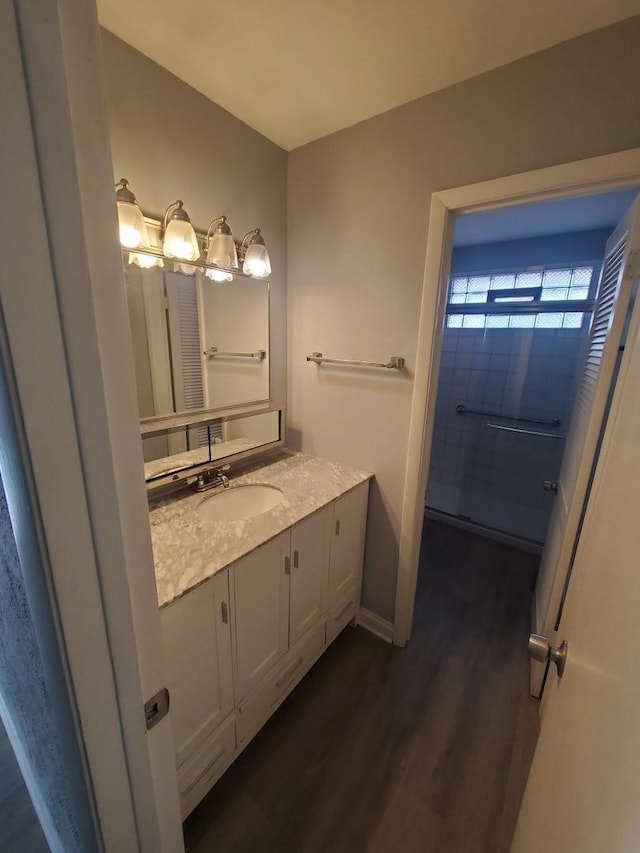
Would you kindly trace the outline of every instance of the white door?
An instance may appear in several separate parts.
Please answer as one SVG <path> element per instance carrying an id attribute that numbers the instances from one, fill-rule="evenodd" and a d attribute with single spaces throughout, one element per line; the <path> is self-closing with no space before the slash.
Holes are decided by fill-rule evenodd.
<path id="1" fill-rule="evenodd" d="M 561 681 L 551 665 L 543 700 L 546 710 L 512 846 L 512 853 L 634 853 L 640 848 L 640 680 L 637 676 L 640 639 L 640 572 L 637 565 L 640 552 L 640 346 L 640 309 L 635 306 L 577 552 L 558 637 L 568 640 L 567 666 Z"/>
<path id="2" fill-rule="evenodd" d="M 290 646 L 295 645 L 312 625 L 320 619 L 325 609 L 328 584 L 329 558 L 329 547 L 333 516 L 333 506 L 329 506 L 306 519 L 295 527 L 291 534 L 290 616 Z"/>
<path id="3" fill-rule="evenodd" d="M 46 561 L 77 712 L 79 740 L 83 746 L 104 849 L 111 851 L 182 851 L 183 843 L 171 729 L 168 717 L 146 731 L 144 705 L 163 685 L 160 624 L 154 574 L 121 255 L 116 242 L 117 225 L 107 123 L 101 78 L 99 32 L 94 4 L 83 0 L 0 3 L 0 36 L 3 71 L 0 77 L 0 113 L 10 117 L 0 135 L 3 185 L 13 209 L 1 228 L 0 306 L 3 319 L 2 356 L 15 384 L 14 420 L 21 425 L 21 447 L 41 525 L 41 549 Z"/>
<path id="4" fill-rule="evenodd" d="M 277 663 L 288 648 L 289 588 L 288 564 L 290 537 L 288 532 L 270 541 L 236 564 L 231 571 L 232 603 L 235 618 L 234 626 L 235 658 L 236 663 L 235 680 L 236 703 L 240 702 Z"/>
<path id="5" fill-rule="evenodd" d="M 336 501 L 334 527 L 331 543 L 329 578 L 329 606 L 336 604 L 352 585 L 359 581 L 362 568 L 366 527 L 368 488 L 368 483 L 364 483 Z"/>
<path id="6" fill-rule="evenodd" d="M 210 735 L 234 708 L 228 572 L 222 572 L 161 611 L 166 683 L 171 695 L 171 721 L 174 737 L 178 767 L 183 763 L 206 737 Z"/>
<path id="7" fill-rule="evenodd" d="M 575 544 L 592 474 L 593 459 L 596 453 L 630 301 L 632 288 L 631 269 L 640 249 L 640 199 L 636 199 L 615 230 L 607 245 L 591 327 L 586 364 L 577 394 L 557 488 L 557 493 L 549 525 L 534 597 L 532 625 L 535 632 L 554 639 L 564 588 L 574 552 Z M 531 693 L 540 697 L 547 665 L 531 661 Z"/>

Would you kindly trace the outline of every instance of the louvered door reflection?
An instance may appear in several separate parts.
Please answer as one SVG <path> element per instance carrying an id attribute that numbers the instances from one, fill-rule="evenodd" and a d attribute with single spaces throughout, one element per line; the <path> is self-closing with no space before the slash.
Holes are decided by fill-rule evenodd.
<path id="1" fill-rule="evenodd" d="M 176 274 L 165 274 L 167 291 L 169 336 L 171 348 L 172 377 L 176 411 L 202 409 L 205 405 L 203 379 L 202 348 L 200 334 L 197 291 L 195 277 Z M 207 427 L 193 427 L 188 430 L 189 449 L 207 445 Z"/>

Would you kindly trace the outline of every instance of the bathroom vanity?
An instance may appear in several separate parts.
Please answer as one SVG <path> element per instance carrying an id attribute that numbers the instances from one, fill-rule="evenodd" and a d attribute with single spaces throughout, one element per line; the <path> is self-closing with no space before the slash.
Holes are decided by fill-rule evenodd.
<path id="1" fill-rule="evenodd" d="M 191 491 L 151 504 L 150 519 L 163 634 L 165 667 L 171 699 L 171 713 L 183 818 L 188 815 L 346 625 L 358 619 L 370 475 L 324 460 L 286 451 L 232 481 L 229 491 L 248 485 L 266 485 L 281 491 L 279 504 L 254 517 L 223 521 L 207 520 L 204 505 L 209 497 Z"/>

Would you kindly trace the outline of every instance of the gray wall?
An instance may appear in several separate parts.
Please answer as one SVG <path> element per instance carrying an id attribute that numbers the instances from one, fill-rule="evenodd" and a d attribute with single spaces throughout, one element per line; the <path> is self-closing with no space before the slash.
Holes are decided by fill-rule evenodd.
<path id="1" fill-rule="evenodd" d="M 429 198 L 434 191 L 551 165 L 640 146 L 640 111 L 637 106 L 636 80 L 640 79 L 640 16 L 563 44 L 406 105 L 291 152 L 289 159 L 288 323 L 289 327 L 289 442 L 295 447 L 375 472 L 377 484 L 372 493 L 364 583 L 364 605 L 387 619 L 393 618 L 400 520 L 405 474 L 409 415 L 428 222 Z M 306 354 L 315 349 L 337 356 L 379 359 L 401 354 L 408 359 L 408 378 L 325 371 L 303 361 Z"/>
<path id="2" fill-rule="evenodd" d="M 214 217 L 225 213 L 236 237 L 257 226 L 261 226 L 271 257 L 273 273 L 271 277 L 271 370 L 272 398 L 283 408 L 286 403 L 286 279 L 287 156 L 286 152 L 125 43 L 103 29 L 102 44 L 110 135 L 115 179 L 126 176 L 145 214 L 160 218 L 169 204 L 178 198 L 182 199 L 195 227 L 203 232 Z"/>

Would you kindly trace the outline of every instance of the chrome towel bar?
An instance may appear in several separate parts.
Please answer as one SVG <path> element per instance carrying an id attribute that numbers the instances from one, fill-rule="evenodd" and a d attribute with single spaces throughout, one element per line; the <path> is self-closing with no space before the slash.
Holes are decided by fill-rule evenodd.
<path id="1" fill-rule="evenodd" d="M 568 433 L 562 432 L 552 432 L 533 430 L 524 429 L 512 426 L 487 422 L 486 425 L 488 428 L 531 436 L 558 439 L 566 439 Z"/>
<path id="2" fill-rule="evenodd" d="M 311 355 L 306 357 L 306 361 L 318 364 L 324 363 L 351 366 L 390 369 L 400 370 L 404 368 L 405 360 L 403 357 L 391 356 L 387 362 L 375 362 L 325 357 L 322 353 L 315 352 Z"/>
<path id="3" fill-rule="evenodd" d="M 220 351 L 215 347 L 211 347 L 203 352 L 204 355 L 210 357 L 225 357 L 248 358 L 263 360 L 266 356 L 266 350 L 262 349 L 258 350 L 255 352 L 232 352 Z"/>

